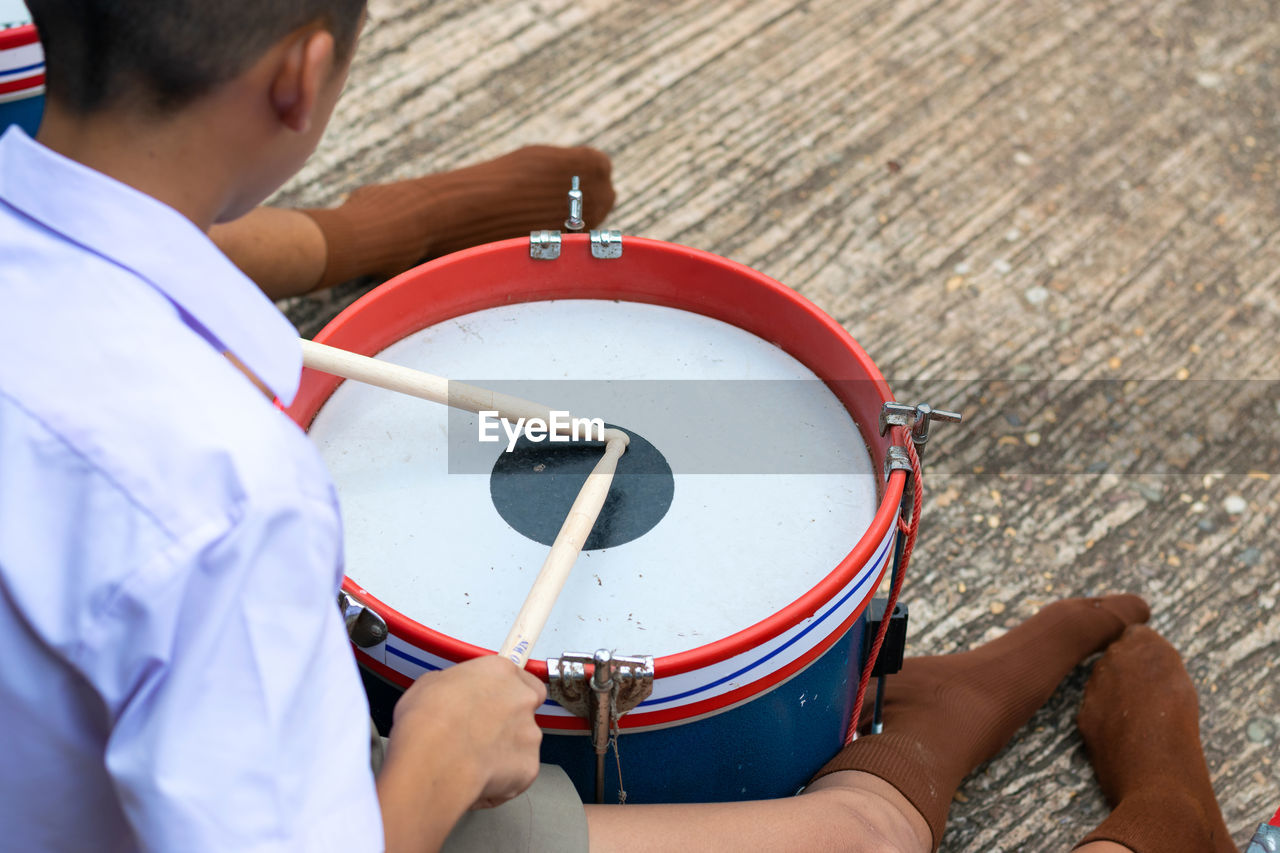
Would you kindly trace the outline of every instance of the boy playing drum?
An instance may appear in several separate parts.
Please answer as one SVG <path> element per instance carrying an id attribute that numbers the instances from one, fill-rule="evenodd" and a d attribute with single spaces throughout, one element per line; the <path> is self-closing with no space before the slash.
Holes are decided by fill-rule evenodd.
<path id="1" fill-rule="evenodd" d="M 423 677 L 399 702 L 389 754 L 376 782 L 368 765 L 366 708 L 334 599 L 342 574 L 341 527 L 333 488 L 309 440 L 271 405 L 296 393 L 301 359 L 294 331 L 266 298 L 206 237 L 209 228 L 249 211 L 291 175 L 311 153 L 339 96 L 364 12 L 364 0 L 81 0 L 29 0 L 48 55 L 48 104 L 37 142 L 12 129 L 0 141 L 0 644 L 0 727 L 5 739 L 0 795 L 6 846 L 27 850 L 402 850 L 463 849 L 771 849 L 930 850 L 939 844 L 951 795 L 969 770 L 998 751 L 1079 661 L 1116 640 L 1091 684 L 1080 722 L 1116 810 L 1082 850 L 1230 850 L 1196 740 L 1194 693 L 1174 650 L 1143 628 L 1147 607 L 1133 595 L 1057 602 L 999 639 L 970 653 L 910 660 L 889 693 L 885 734 L 861 738 L 837 755 L 802 796 L 760 803 L 582 808 L 562 772 L 539 767 L 534 710 L 546 695 L 541 682 L 496 655 Z M 1172 712 L 1154 717 L 1146 697 L 1158 689 L 1178 697 Z M 1133 733 L 1161 732 L 1177 724 L 1154 756 Z"/>

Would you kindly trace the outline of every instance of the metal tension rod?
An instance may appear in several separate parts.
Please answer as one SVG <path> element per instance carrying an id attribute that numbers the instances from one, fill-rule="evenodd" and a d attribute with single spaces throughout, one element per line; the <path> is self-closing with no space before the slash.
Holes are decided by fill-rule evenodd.
<path id="1" fill-rule="evenodd" d="M 961 423 L 962 413 L 943 410 L 934 410 L 927 402 L 912 406 L 895 402 L 883 403 L 879 418 L 879 429 L 882 436 L 886 434 L 891 426 L 909 427 L 919 461 L 923 464 L 925 446 L 928 442 L 933 420 Z M 871 731 L 874 735 L 883 731 L 883 705 L 887 678 L 886 674 L 879 674 L 877 679 Z M 912 471 L 905 454 L 899 449 L 899 455 L 890 454 L 889 468 L 906 470 L 906 480 L 900 506 L 900 514 L 908 507 L 910 492 L 909 488 Z M 900 535 L 896 538 L 890 580 L 890 590 L 897 583 L 900 573 L 905 539 Z M 891 619 L 893 614 L 886 610 L 882 619 Z"/>

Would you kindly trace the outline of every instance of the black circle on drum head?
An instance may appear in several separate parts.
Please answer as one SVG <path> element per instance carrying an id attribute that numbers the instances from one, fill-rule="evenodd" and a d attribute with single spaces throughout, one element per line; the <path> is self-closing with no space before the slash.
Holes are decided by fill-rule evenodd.
<path id="1" fill-rule="evenodd" d="M 500 515 L 517 532 L 544 545 L 551 546 L 588 475 L 603 455 L 604 442 L 551 443 L 545 440 L 535 443 L 522 434 L 515 447 L 500 454 L 489 479 L 492 502 Z M 642 536 L 658 524 L 666 514 L 674 498 L 674 478 L 668 462 L 656 447 L 634 432 L 624 429 L 632 441 L 619 459 L 611 488 L 583 550 L 603 549 L 627 543 Z"/>

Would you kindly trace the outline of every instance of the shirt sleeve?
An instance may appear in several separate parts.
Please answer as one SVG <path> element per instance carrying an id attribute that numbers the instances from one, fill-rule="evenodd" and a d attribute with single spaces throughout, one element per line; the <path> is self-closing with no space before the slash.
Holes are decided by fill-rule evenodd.
<path id="1" fill-rule="evenodd" d="M 341 550 L 340 529 L 333 505 L 292 494 L 246 502 L 229 528 L 193 535 L 135 575 L 117 594 L 99 623 L 103 635 L 90 648 L 129 649 L 128 655 L 108 661 L 88 661 L 106 695 L 114 697 L 105 760 L 123 809 L 143 849 L 161 851 L 375 851 L 383 849 L 381 822 L 368 756 L 368 711 L 334 598 L 334 573 Z"/>

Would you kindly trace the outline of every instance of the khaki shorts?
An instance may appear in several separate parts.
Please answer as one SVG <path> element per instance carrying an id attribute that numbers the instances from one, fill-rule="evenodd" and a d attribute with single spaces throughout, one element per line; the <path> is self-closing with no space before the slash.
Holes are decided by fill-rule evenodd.
<path id="1" fill-rule="evenodd" d="M 521 795 L 495 808 L 472 811 L 465 814 L 445 842 L 442 853 L 554 853 L 587 853 L 588 837 L 585 811 L 576 790 L 564 771 L 558 766 L 544 764 L 532 786 Z"/>
<path id="2" fill-rule="evenodd" d="M 532 786 L 519 796 L 495 808 L 476 810 L 465 814 L 445 841 L 441 853 L 587 853 L 588 837 L 585 813 L 576 789 L 560 766 L 543 764 Z M 371 760 L 375 773 L 379 772 L 385 752 L 385 741 L 373 727 L 371 733 Z"/>

